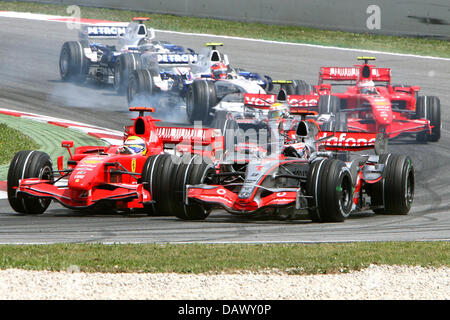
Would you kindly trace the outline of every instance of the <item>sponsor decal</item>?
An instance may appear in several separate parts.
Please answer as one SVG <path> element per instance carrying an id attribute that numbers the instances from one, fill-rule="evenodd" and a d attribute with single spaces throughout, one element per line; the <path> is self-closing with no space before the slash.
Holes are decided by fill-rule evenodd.
<path id="1" fill-rule="evenodd" d="M 374 134 L 370 134 L 352 133 L 353 134 L 345 133 L 336 133 L 336 135 L 324 141 L 325 146 L 342 147 L 362 147 L 375 145 L 376 137 Z M 319 139 L 324 138 L 329 135 L 325 132 L 319 135 Z"/>
<path id="2" fill-rule="evenodd" d="M 267 106 L 267 107 L 271 105 L 276 102 L 276 96 L 274 95 L 270 95 L 250 94 L 244 94 L 244 102 L 246 105 L 259 106 L 263 107 Z"/>
<path id="3" fill-rule="evenodd" d="M 358 76 L 359 74 L 359 68 L 351 67 L 333 67 L 329 68 L 329 75 L 332 77 L 337 77 L 354 78 Z"/>
<path id="4" fill-rule="evenodd" d="M 136 172 L 136 158 L 133 158 L 131 162 L 131 168 L 132 172 Z"/>
<path id="5" fill-rule="evenodd" d="M 207 138 L 208 129 L 186 128 L 177 128 L 157 127 L 157 133 L 159 138 L 167 140 L 206 140 Z"/>
<path id="6" fill-rule="evenodd" d="M 97 164 L 101 162 L 100 160 L 83 160 L 83 163 L 86 164 Z"/>
<path id="7" fill-rule="evenodd" d="M 122 35 L 126 33 L 126 27 L 114 26 L 89 26 L 86 31 L 88 36 L 91 37 L 102 36 L 107 36 L 116 37 Z"/>
<path id="8" fill-rule="evenodd" d="M 288 96 L 288 104 L 293 107 L 308 107 L 317 106 L 318 104 L 318 96 L 310 96 L 304 95 L 306 96 Z"/>
<path id="9" fill-rule="evenodd" d="M 197 63 L 198 61 L 198 56 L 195 54 L 158 54 L 157 57 L 158 63 L 165 64 L 184 64 Z"/>

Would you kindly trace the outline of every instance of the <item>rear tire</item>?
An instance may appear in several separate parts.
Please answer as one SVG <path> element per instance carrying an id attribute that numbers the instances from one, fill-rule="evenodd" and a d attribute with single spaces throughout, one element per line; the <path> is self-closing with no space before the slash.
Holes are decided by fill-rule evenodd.
<path id="1" fill-rule="evenodd" d="M 208 164 L 203 161 L 199 155 L 195 155 L 193 156 L 183 157 L 183 161 L 173 167 L 171 177 L 174 198 L 172 199 L 173 203 L 174 214 L 180 219 L 185 220 L 203 220 L 207 218 L 211 212 L 211 208 L 205 205 L 197 203 L 191 203 L 188 205 L 185 204 L 186 190 L 186 185 L 194 185 L 204 183 L 207 174 L 215 172 L 214 166 L 212 164 Z"/>
<path id="2" fill-rule="evenodd" d="M 10 164 L 7 177 L 7 188 L 8 200 L 11 206 L 16 212 L 26 214 L 42 214 L 47 209 L 51 202 L 50 199 L 39 198 L 21 194 L 17 196 L 16 192 L 20 179 L 33 178 L 38 178 L 42 180 L 53 181 L 52 163 L 48 154 L 38 151 L 19 151 L 14 157 Z"/>
<path id="3" fill-rule="evenodd" d="M 158 90 L 154 83 L 153 77 L 155 76 L 154 72 L 150 69 L 146 69 L 142 70 L 134 70 L 131 74 L 128 84 L 127 93 L 127 97 L 128 105 L 140 105 L 148 103 L 149 100 Z"/>
<path id="4" fill-rule="evenodd" d="M 213 118 L 210 114 L 213 110 L 212 108 L 217 104 L 217 99 L 216 90 L 214 82 L 205 80 L 196 80 L 189 86 L 188 91 L 186 105 L 187 115 L 190 122 L 193 123 L 196 121 L 202 121 L 203 125 L 207 125 L 210 124 Z"/>
<path id="5" fill-rule="evenodd" d="M 74 82 L 85 82 L 89 68 L 90 61 L 86 57 L 84 53 L 84 48 L 89 48 L 89 44 L 84 41 L 70 41 L 64 43 L 61 50 L 60 55 L 59 67 L 61 79 L 67 82 L 71 81 Z"/>
<path id="6" fill-rule="evenodd" d="M 342 222 L 348 217 L 351 211 L 353 202 L 353 190 L 351 174 L 344 162 L 334 159 L 324 159 L 311 164 L 307 177 L 306 192 L 312 198 L 308 198 L 309 218 L 315 222 Z"/>
<path id="7" fill-rule="evenodd" d="M 203 178 L 207 170 L 214 170 L 213 166 L 209 165 L 202 161 L 200 155 L 190 156 L 186 156 L 181 158 L 167 154 L 150 156 L 145 163 L 141 181 L 146 182 L 145 187 L 151 194 L 152 199 L 154 203 L 146 208 L 149 214 L 155 216 L 176 216 L 181 219 L 188 220 L 204 220 L 209 214 L 211 209 L 199 204 L 195 204 L 185 205 L 185 199 L 186 185 L 191 184 L 199 184 L 203 182 Z"/>
<path id="8" fill-rule="evenodd" d="M 309 95 L 314 91 L 314 87 L 303 80 L 293 80 L 294 92 L 295 95 Z"/>
<path id="9" fill-rule="evenodd" d="M 134 70 L 138 70 L 142 68 L 141 55 L 137 53 L 122 53 L 117 60 L 115 65 L 114 72 L 114 87 L 118 94 L 123 94 L 127 91 L 130 75 Z"/>

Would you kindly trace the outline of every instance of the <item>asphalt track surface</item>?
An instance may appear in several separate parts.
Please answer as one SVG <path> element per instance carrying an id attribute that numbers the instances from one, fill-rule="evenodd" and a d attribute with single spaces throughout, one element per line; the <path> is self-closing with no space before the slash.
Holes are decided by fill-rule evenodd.
<path id="1" fill-rule="evenodd" d="M 101 242 L 105 243 L 182 242 L 289 242 L 404 241 L 450 240 L 449 192 L 450 188 L 449 141 L 450 61 L 435 59 L 426 59 L 385 54 L 377 54 L 377 66 L 393 68 L 393 82 L 420 85 L 422 89 L 422 94 L 439 96 L 441 100 L 443 130 L 440 143 L 417 144 L 411 136 L 390 142 L 390 152 L 403 153 L 412 156 L 416 174 L 416 190 L 413 208 L 408 216 L 378 216 L 369 212 L 353 215 L 343 223 L 325 224 L 313 223 L 303 217 L 297 220 L 287 221 L 268 219 L 251 219 L 232 216 L 223 211 L 215 211 L 205 221 L 195 222 L 182 221 L 172 217 L 151 217 L 140 215 L 87 214 L 66 209 L 54 203 L 45 214 L 38 216 L 25 216 L 14 213 L 6 200 L 0 200 L 0 243 Z M 130 123 L 125 97 L 116 95 L 113 89 L 92 84 L 79 85 L 60 82 L 58 66 L 60 48 L 64 41 L 77 39 L 77 31 L 68 29 L 64 23 L 46 22 L 7 18 L 0 18 L 0 107 L 59 117 L 117 130 Z M 156 35 L 162 40 L 168 40 L 197 50 L 203 47 L 205 42 L 220 41 L 226 43 L 222 51 L 228 54 L 233 65 L 270 75 L 275 79 L 303 79 L 311 83 L 316 83 L 319 68 L 326 65 L 350 66 L 356 63 L 356 57 L 366 53 L 351 51 L 228 39 L 212 36 L 191 36 L 161 32 Z M 183 115 L 183 109 L 166 112 L 167 119 L 174 120 L 175 115 Z"/>

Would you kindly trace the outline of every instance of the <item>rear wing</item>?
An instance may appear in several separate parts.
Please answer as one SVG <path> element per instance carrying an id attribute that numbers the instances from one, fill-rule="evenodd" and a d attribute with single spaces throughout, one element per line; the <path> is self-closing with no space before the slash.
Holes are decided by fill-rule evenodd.
<path id="1" fill-rule="evenodd" d="M 202 156 L 206 156 L 212 159 L 219 159 L 223 153 L 224 147 L 224 138 L 218 129 L 205 128 L 179 127 L 157 127 L 156 130 L 158 136 L 161 140 L 165 149 L 174 149 L 178 152 L 190 154 L 201 154 Z"/>
<path id="2" fill-rule="evenodd" d="M 319 74 L 319 84 L 321 84 L 325 81 L 356 81 L 359 79 L 362 67 L 363 66 L 357 66 L 353 67 L 321 67 Z M 371 79 L 376 82 L 391 82 L 391 68 L 379 68 L 371 67 Z"/>
<path id="3" fill-rule="evenodd" d="M 315 109 L 318 105 L 319 99 L 319 95 L 289 95 L 282 101 L 289 105 L 291 114 L 302 113 L 307 110 Z M 273 94 L 252 94 L 244 93 L 244 104 L 247 106 L 262 109 L 268 109 L 275 102 L 279 101 L 277 95 Z"/>
<path id="4" fill-rule="evenodd" d="M 128 23 L 111 23 L 109 24 L 98 24 L 86 26 L 82 27 L 79 33 L 80 39 L 117 39 L 122 36 L 126 34 L 128 26 Z"/>
<path id="5" fill-rule="evenodd" d="M 216 138 L 221 136 L 217 130 L 218 129 L 206 128 L 178 127 L 162 127 L 158 126 L 156 129 L 158 137 L 165 143 L 173 143 L 175 144 L 184 142 L 188 142 L 192 144 L 196 143 L 203 145 L 208 145 L 214 142 Z"/>

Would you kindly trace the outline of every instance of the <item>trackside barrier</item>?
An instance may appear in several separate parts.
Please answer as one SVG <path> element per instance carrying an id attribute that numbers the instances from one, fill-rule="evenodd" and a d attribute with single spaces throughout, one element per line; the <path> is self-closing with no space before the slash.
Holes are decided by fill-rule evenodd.
<path id="1" fill-rule="evenodd" d="M 168 1 L 152 0 L 58 0 L 18 0 L 36 2 L 122 9 L 188 16 L 215 18 L 240 21 L 257 22 L 270 24 L 293 25 L 325 29 L 363 33 L 435 37 L 439 38 L 450 39 L 450 2 L 446 0 L 427 0 L 417 1 L 391 0 L 341 0 L 337 1 L 321 0 L 194 0 L 172 0 Z"/>

